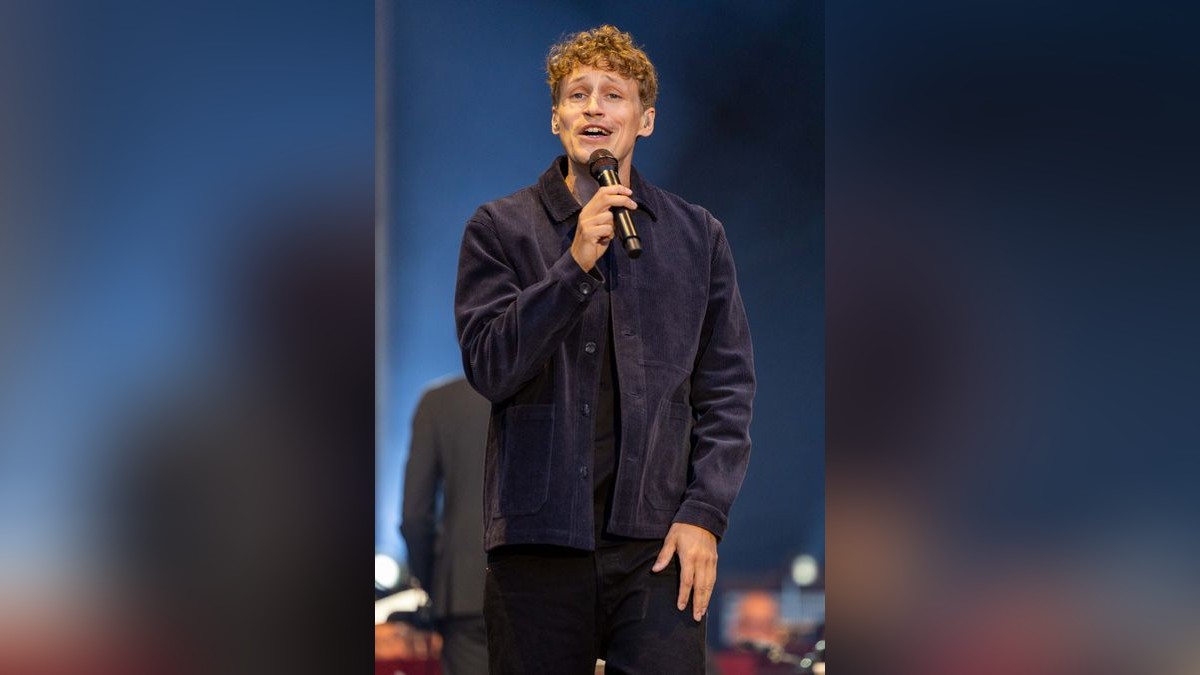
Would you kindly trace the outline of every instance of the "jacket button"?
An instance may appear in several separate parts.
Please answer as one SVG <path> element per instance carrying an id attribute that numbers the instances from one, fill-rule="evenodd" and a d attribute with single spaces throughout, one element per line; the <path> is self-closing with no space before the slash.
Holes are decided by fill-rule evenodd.
<path id="1" fill-rule="evenodd" d="M 586 353 L 591 354 L 595 353 L 596 349 L 596 343 L 590 341 L 585 344 L 584 349 Z"/>
<path id="2" fill-rule="evenodd" d="M 581 283 L 579 287 L 581 293 L 586 296 L 590 293 L 591 289 L 590 285 L 586 283 Z"/>
<path id="3" fill-rule="evenodd" d="M 590 415 L 590 404 L 584 403 L 581 407 L 581 412 L 585 417 Z"/>
<path id="4" fill-rule="evenodd" d="M 579 468 L 579 473 L 580 477 L 586 479 L 588 476 L 588 468 L 586 466 Z"/>

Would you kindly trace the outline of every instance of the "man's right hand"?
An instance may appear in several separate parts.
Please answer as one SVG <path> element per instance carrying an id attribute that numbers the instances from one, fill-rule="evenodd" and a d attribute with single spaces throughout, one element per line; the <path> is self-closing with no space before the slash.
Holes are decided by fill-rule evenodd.
<path id="1" fill-rule="evenodd" d="M 580 213 L 574 239 L 570 248 L 571 255 L 585 272 L 590 272 L 600 257 L 604 255 L 614 236 L 614 221 L 610 208 L 620 206 L 632 211 L 637 208 L 637 204 L 629 197 L 633 193 L 628 187 L 621 185 L 613 185 L 599 188 Z"/>

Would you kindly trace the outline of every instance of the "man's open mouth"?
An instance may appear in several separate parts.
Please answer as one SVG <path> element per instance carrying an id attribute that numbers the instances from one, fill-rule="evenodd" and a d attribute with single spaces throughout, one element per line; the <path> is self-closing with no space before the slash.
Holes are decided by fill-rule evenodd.
<path id="1" fill-rule="evenodd" d="M 604 137 L 609 136 L 612 132 L 605 128 L 594 125 L 590 125 L 583 128 L 581 132 L 582 135 L 590 137 Z"/>

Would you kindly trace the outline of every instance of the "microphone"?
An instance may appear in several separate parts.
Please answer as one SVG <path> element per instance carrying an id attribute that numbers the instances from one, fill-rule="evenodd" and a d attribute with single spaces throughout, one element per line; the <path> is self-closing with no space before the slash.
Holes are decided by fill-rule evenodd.
<path id="1" fill-rule="evenodd" d="M 642 252 L 642 247 L 628 210 L 622 207 L 612 207 L 610 210 L 614 217 L 614 228 L 628 256 L 632 259 L 638 258 Z M 620 185 L 620 180 L 617 172 L 618 166 L 618 161 L 608 149 L 601 148 L 594 151 L 589 158 L 589 171 L 601 186 Z"/>

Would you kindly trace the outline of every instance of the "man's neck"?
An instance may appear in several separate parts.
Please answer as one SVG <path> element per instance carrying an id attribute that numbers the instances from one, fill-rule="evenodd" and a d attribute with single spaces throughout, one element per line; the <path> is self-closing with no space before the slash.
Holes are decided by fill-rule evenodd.
<path id="1" fill-rule="evenodd" d="M 585 205 L 590 201 L 600 187 L 598 182 L 590 175 L 588 167 L 578 165 L 572 161 L 568 160 L 568 172 L 564 179 L 569 190 L 576 199 L 580 205 Z M 618 172 L 622 185 L 629 186 L 631 178 L 629 166 L 621 166 Z"/>
<path id="2" fill-rule="evenodd" d="M 573 162 L 568 162 L 568 172 L 564 179 L 569 190 L 581 206 L 586 204 L 595 194 L 599 187 L 598 182 L 587 173 L 586 169 L 580 168 Z"/>

